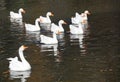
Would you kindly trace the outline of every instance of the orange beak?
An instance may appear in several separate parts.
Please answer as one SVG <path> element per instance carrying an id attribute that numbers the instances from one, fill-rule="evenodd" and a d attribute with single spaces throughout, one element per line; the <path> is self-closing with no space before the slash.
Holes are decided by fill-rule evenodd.
<path id="1" fill-rule="evenodd" d="M 86 14 L 90 15 L 92 13 L 89 12 Z"/>
<path id="2" fill-rule="evenodd" d="M 28 47 L 23 45 L 24 50 L 25 49 L 28 48 Z"/>
<path id="3" fill-rule="evenodd" d="M 63 24 L 67 24 L 65 21 Z"/>
<path id="4" fill-rule="evenodd" d="M 24 13 L 25 13 L 25 10 L 21 11 Z"/>
<path id="5" fill-rule="evenodd" d="M 53 12 L 52 14 L 51 12 L 51 16 L 54 16 Z"/>

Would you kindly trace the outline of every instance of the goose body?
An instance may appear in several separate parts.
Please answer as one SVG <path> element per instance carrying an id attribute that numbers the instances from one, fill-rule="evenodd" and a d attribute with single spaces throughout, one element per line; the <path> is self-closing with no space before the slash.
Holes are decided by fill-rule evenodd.
<path id="1" fill-rule="evenodd" d="M 63 28 L 62 24 L 66 24 L 67 23 L 63 21 L 65 20 L 61 20 L 57 23 L 59 24 L 57 25 L 53 23 L 51 25 L 51 31 L 56 33 L 60 32 L 64 32 L 64 28 Z"/>
<path id="2" fill-rule="evenodd" d="M 41 39 L 40 43 L 49 44 L 57 44 L 58 42 L 56 33 L 53 33 L 53 37 L 49 37 L 44 35 L 40 35 L 40 39 Z"/>
<path id="3" fill-rule="evenodd" d="M 22 8 L 21 7 L 18 11 L 18 13 L 16 13 L 12 11 L 10 11 L 10 18 L 17 19 L 22 19 L 22 13 L 25 13 L 25 10 Z"/>
<path id="4" fill-rule="evenodd" d="M 9 61 L 10 59 L 9 64 L 9 69 L 13 71 L 24 71 L 32 69 L 31 68 L 31 66 L 30 65 L 24 57 L 23 53 L 24 49 L 28 48 L 23 45 L 19 48 L 19 54 L 21 61 L 18 60 L 18 57 L 12 58 L 7 58 Z"/>
<path id="5" fill-rule="evenodd" d="M 71 35 L 72 34 L 83 34 L 84 32 L 81 24 L 77 25 L 79 26 L 69 25 Z"/>
<path id="6" fill-rule="evenodd" d="M 46 17 L 40 16 L 40 21 L 41 19 L 40 23 L 51 23 L 51 21 L 50 16 L 54 16 L 53 15 L 51 12 L 47 12 Z"/>
<path id="7" fill-rule="evenodd" d="M 35 21 L 35 25 L 30 24 L 26 24 L 25 22 L 25 25 L 26 31 L 40 31 L 40 26 L 39 25 L 40 19 L 38 17 Z"/>

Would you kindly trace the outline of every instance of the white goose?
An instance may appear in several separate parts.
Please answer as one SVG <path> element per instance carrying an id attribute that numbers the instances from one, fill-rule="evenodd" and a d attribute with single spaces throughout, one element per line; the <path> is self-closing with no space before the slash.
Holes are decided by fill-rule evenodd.
<path id="1" fill-rule="evenodd" d="M 44 35 L 40 35 L 40 39 L 41 39 L 40 43 L 49 44 L 57 44 L 58 42 L 56 33 L 53 32 L 53 37 L 49 37 Z"/>
<path id="2" fill-rule="evenodd" d="M 25 22 L 25 25 L 26 31 L 40 31 L 40 25 L 39 27 L 40 18 L 37 18 L 35 21 L 35 25 L 30 24 L 26 24 Z"/>
<path id="3" fill-rule="evenodd" d="M 70 24 L 72 25 L 69 25 L 71 35 L 72 34 L 83 34 L 84 32 L 81 24 L 80 24 L 77 26 Z"/>
<path id="4" fill-rule="evenodd" d="M 77 12 L 75 13 L 75 17 L 71 17 L 71 21 L 73 24 L 77 24 L 81 23 L 82 19 L 81 15 Z"/>
<path id="5" fill-rule="evenodd" d="M 41 19 L 40 23 L 51 23 L 51 21 L 50 16 L 54 16 L 53 15 L 51 12 L 47 12 L 46 17 L 40 16 L 40 21 Z"/>
<path id="6" fill-rule="evenodd" d="M 60 32 L 64 32 L 64 30 L 62 24 L 67 24 L 64 20 L 60 20 L 58 23 L 58 25 L 57 25 L 53 23 L 51 25 L 51 31 L 56 33 Z"/>
<path id="7" fill-rule="evenodd" d="M 23 45 L 19 48 L 19 54 L 21 61 L 18 60 L 18 57 L 12 58 L 7 58 L 7 60 L 10 60 L 9 65 L 9 69 L 13 71 L 24 71 L 32 69 L 31 68 L 31 66 L 30 65 L 24 57 L 23 52 L 27 47 Z"/>
<path id="8" fill-rule="evenodd" d="M 90 14 L 88 10 L 85 10 L 84 13 L 79 14 L 78 12 L 75 13 L 75 17 L 73 17 L 71 18 L 71 22 L 74 24 L 78 24 L 83 22 L 84 20 L 84 23 L 87 22 L 88 18 L 87 19 L 87 15 L 91 15 Z"/>
<path id="9" fill-rule="evenodd" d="M 22 8 L 20 8 L 18 12 L 19 13 L 16 13 L 12 11 L 10 11 L 10 18 L 17 19 L 22 19 L 22 13 L 25 13 L 25 10 Z"/>

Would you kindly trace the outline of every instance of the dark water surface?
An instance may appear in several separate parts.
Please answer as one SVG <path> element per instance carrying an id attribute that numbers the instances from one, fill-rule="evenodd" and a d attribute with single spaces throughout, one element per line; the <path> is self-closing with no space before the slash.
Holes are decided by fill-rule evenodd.
<path id="1" fill-rule="evenodd" d="M 119 31 L 120 26 L 119 19 L 120 15 L 119 5 L 120 1 L 118 0 L 82 0 L 0 0 L 0 82 L 120 82 L 120 29 Z M 65 34 L 63 38 L 58 40 L 59 41 L 58 45 L 53 45 L 45 46 L 47 45 L 42 45 L 38 43 L 39 39 L 39 32 L 30 33 L 26 32 L 24 28 L 24 24 L 25 22 L 34 24 L 34 20 L 41 15 L 45 16 L 46 12 L 49 12 L 47 11 L 51 11 L 54 13 L 54 17 L 51 17 L 52 22 L 57 23 L 61 19 L 65 20 L 67 23 L 67 25 L 63 25 L 65 30 Z M 18 73 L 13 73 L 17 75 L 19 76 L 12 76 L 8 73 L 6 73 L 9 64 L 7 59 L 5 58 L 14 57 L 18 55 L 18 49 L 22 44 L 27 45 L 29 48 L 24 51 L 25 57 L 32 67 L 32 70 L 30 71 Z M 71 22 L 70 18 L 77 12 L 81 13 L 82 12 L 87 9 L 91 12 L 91 15 L 87 18 L 89 18 L 89 27 L 87 31 L 84 35 L 72 35 L 66 32 L 70 31 L 69 30 L 69 26 L 68 26 Z M 11 23 L 9 17 L 9 11 L 12 10 L 17 12 L 17 11 L 20 7 L 24 8 L 26 10 L 26 14 L 23 15 L 23 22 L 19 24 L 20 23 Z M 55 55 L 60 55 L 57 57 L 53 56 Z M 47 35 L 50 33 L 44 33 Z"/>

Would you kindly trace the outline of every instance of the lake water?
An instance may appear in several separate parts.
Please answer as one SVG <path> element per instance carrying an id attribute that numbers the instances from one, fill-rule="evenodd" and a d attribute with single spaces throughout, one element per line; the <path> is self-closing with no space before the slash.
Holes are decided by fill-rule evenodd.
<path id="1" fill-rule="evenodd" d="M 93 0 L 41 0 L 0 0 L 0 82 L 119 82 L 120 80 L 120 38 L 120 34 L 119 30 L 120 26 L 119 19 L 120 15 L 119 5 L 120 1 L 118 0 L 105 0 L 107 1 L 101 0 L 99 1 Z M 66 20 L 67 24 L 68 25 L 63 25 L 65 32 L 63 36 L 58 36 L 60 42 L 56 45 L 45 45 L 39 44 L 39 39 L 40 41 L 39 35 L 42 33 L 38 32 L 36 32 L 30 33 L 25 31 L 24 24 L 25 22 L 28 23 L 34 24 L 34 20 L 41 15 L 45 16 L 45 14 L 49 11 L 50 11 L 54 13 L 54 17 L 51 17 L 52 22 L 53 22 L 57 24 L 60 19 Z M 70 18 L 75 15 L 75 11 L 80 13 L 85 11 L 83 10 L 89 10 L 91 14 L 91 15 L 88 16 L 88 21 L 89 23 L 88 28 L 85 34 L 83 35 L 72 35 L 69 33 L 69 24 L 71 24 L 71 22 Z M 12 72 L 8 73 L 9 67 L 8 69 L 9 63 L 7 59 L 6 61 L 6 58 L 18 56 L 18 49 L 21 45 L 25 45 L 29 48 L 24 51 L 25 57 L 29 63 L 30 63 L 32 68 L 31 71 L 21 72 Z M 11 22 L 9 17 L 9 13 L 11 10 L 17 12 L 20 7 L 25 8 L 26 12 L 23 16 L 23 22 L 19 23 L 13 23 Z M 42 32 L 47 35 L 52 35 L 48 32 Z M 53 56 L 56 55 L 58 56 Z"/>

